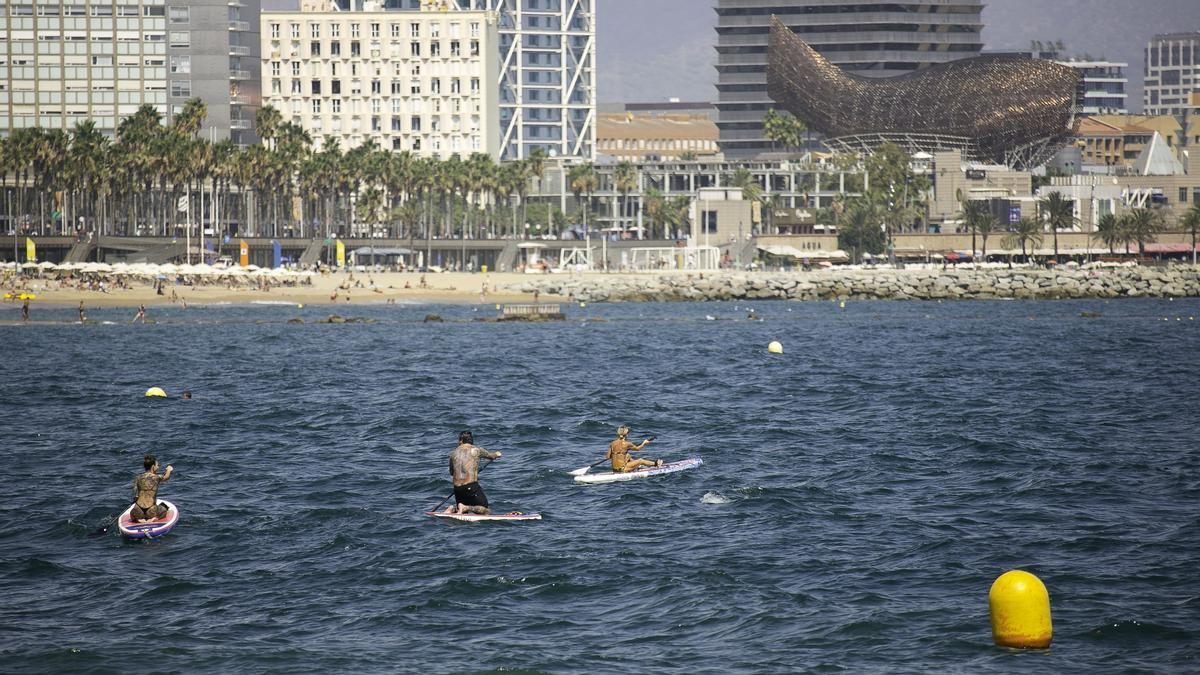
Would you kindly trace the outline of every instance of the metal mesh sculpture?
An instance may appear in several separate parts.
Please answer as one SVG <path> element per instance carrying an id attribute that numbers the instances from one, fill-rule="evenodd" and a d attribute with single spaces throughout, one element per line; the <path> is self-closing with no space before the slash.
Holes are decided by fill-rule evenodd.
<path id="1" fill-rule="evenodd" d="M 959 149 L 970 159 L 1029 168 L 1043 164 L 1074 135 L 1077 122 L 1075 111 L 1082 84 L 1081 75 L 1074 69 L 1054 62 L 1017 57 L 987 56 L 958 60 L 893 78 L 869 78 L 852 75 L 833 65 L 777 19 L 772 18 L 767 83 L 769 96 L 815 131 L 827 135 L 826 144 L 837 150 L 868 151 L 885 142 L 895 142 L 912 152 Z"/>

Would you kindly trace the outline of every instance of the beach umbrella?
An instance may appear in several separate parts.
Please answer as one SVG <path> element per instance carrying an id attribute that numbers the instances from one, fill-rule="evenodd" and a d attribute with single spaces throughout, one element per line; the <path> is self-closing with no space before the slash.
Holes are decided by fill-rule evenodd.
<path id="1" fill-rule="evenodd" d="M 20 265 L 21 269 L 35 269 L 39 266 L 35 263 L 31 262 L 27 262 Z"/>
<path id="2" fill-rule="evenodd" d="M 57 269 L 58 265 L 48 261 L 40 263 L 36 266 L 42 270 L 52 270 Z"/>

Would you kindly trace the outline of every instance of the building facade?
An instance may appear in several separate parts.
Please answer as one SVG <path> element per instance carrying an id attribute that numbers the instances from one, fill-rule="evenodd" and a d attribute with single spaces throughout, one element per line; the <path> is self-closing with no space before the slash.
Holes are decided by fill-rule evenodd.
<path id="1" fill-rule="evenodd" d="M 977 55 L 982 49 L 982 2 L 955 0 L 929 0 L 907 3 L 864 1 L 841 4 L 827 1 L 743 0 L 716 0 L 718 118 L 722 149 L 729 158 L 747 158 L 771 151 L 772 143 L 764 137 L 762 120 L 768 109 L 777 106 L 767 94 L 766 81 L 767 51 L 770 21 L 773 15 L 835 65 L 856 76 L 887 77 L 909 73 L 937 64 Z"/>
<path id="2" fill-rule="evenodd" d="M 101 133 L 112 136 L 120 122 L 143 105 L 153 105 L 167 120 L 179 111 L 188 98 L 201 98 L 209 111 L 201 134 L 218 139 L 231 138 L 242 145 L 253 141 L 253 131 L 242 122 L 252 120 L 259 103 L 258 0 L 63 0 L 11 0 L 0 5 L 0 32 L 8 38 L 0 43 L 0 136 L 25 127 L 70 130 L 80 121 L 92 119 Z"/>
<path id="3" fill-rule="evenodd" d="M 1145 68 L 1143 112 L 1148 115 L 1183 115 L 1190 107 L 1192 93 L 1200 91 L 1200 31 L 1195 32 L 1157 35 L 1148 44 L 1145 54 Z"/>
<path id="4" fill-rule="evenodd" d="M 262 78 L 266 88 L 263 99 L 279 110 L 282 118 L 301 125 L 319 146 L 327 139 L 336 139 L 345 150 L 370 141 L 385 149 L 410 152 L 418 157 L 445 157 L 485 153 L 498 158 L 500 145 L 496 81 L 498 72 L 497 17 L 493 12 L 298 11 L 262 13 Z"/>
<path id="5" fill-rule="evenodd" d="M 597 137 L 597 153 L 603 155 L 610 156 L 622 161 L 667 161 L 687 158 L 700 159 L 718 154 L 718 131 L 712 120 L 704 115 L 672 114 L 639 114 L 628 113 L 602 113 L 599 118 Z"/>

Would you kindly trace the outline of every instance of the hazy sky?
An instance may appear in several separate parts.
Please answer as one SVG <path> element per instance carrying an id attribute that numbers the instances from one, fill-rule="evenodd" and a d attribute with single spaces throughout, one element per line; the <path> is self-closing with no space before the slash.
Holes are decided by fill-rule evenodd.
<path id="1" fill-rule="evenodd" d="M 602 103 L 664 100 L 671 97 L 703 101 L 715 99 L 715 16 L 713 0 L 597 0 L 598 66 L 598 98 Z M 1200 0 L 985 0 L 985 49 L 1026 48 L 1031 40 L 1063 40 L 1069 52 L 1129 62 L 1130 108 L 1140 110 L 1143 50 L 1155 33 L 1200 31 Z"/>

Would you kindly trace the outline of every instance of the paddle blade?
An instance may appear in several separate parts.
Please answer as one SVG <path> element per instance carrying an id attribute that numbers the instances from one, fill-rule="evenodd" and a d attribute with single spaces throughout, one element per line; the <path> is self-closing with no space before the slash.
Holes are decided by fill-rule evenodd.
<path id="1" fill-rule="evenodd" d="M 571 476 L 580 476 L 586 474 L 592 467 L 588 466 L 568 472 Z"/>

